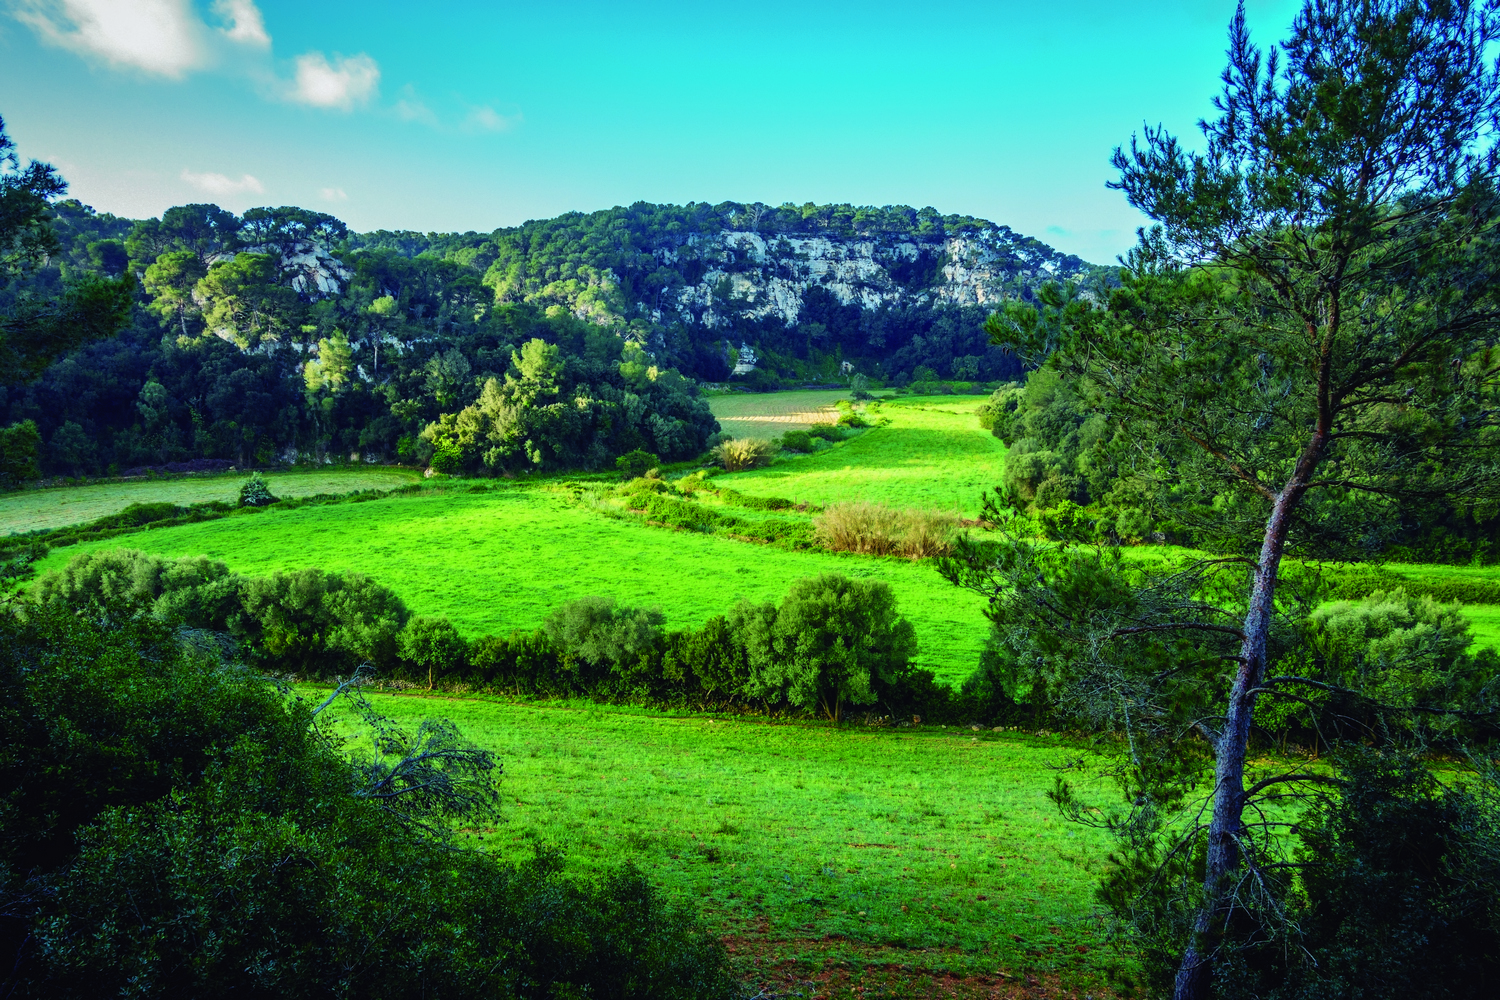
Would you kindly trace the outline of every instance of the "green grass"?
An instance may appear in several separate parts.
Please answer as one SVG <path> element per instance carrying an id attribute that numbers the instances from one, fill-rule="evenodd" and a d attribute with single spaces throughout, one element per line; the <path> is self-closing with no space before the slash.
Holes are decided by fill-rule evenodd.
<path id="1" fill-rule="evenodd" d="M 89 522 L 120 511 L 137 502 L 170 502 L 182 505 L 213 501 L 235 502 L 247 474 L 239 472 L 209 476 L 197 476 L 39 489 L 0 495 L 0 535 L 48 529 Z M 420 475 L 412 470 L 387 468 L 266 473 L 266 478 L 276 496 L 293 497 L 371 489 L 388 489 L 420 481 Z"/>
<path id="2" fill-rule="evenodd" d="M 935 507 L 972 516 L 978 512 L 981 494 L 999 484 L 1006 448 L 993 435 L 979 427 L 973 412 L 987 397 L 947 396 L 905 399 L 881 404 L 877 412 L 890 422 L 825 451 L 780 462 L 768 468 L 718 477 L 715 481 L 750 495 L 776 496 L 823 505 L 850 500 L 866 500 L 902 507 Z"/>
<path id="3" fill-rule="evenodd" d="M 772 438 L 794 429 L 804 429 L 816 423 L 834 423 L 839 415 L 833 404 L 837 401 L 850 398 L 848 390 L 800 390 L 770 393 L 746 393 L 709 397 L 708 404 L 723 431 L 737 438 Z"/>
<path id="4" fill-rule="evenodd" d="M 1500 650 L 1500 606 L 1492 605 L 1465 605 L 1462 610 L 1470 622 L 1474 643 L 1471 648 L 1486 646 Z"/>
<path id="5" fill-rule="evenodd" d="M 572 502 L 566 494 L 529 487 L 505 487 L 472 493 L 451 491 L 386 498 L 362 503 L 277 510 L 155 530 L 53 551 L 37 568 L 42 572 L 62 566 L 78 552 L 104 548 L 135 548 L 170 556 L 207 555 L 249 575 L 313 567 L 331 571 L 359 571 L 394 589 L 415 613 L 446 615 L 468 636 L 535 628 L 556 605 L 586 595 L 610 596 L 630 604 L 662 607 L 672 628 L 698 624 L 713 615 L 727 612 L 741 597 L 755 601 L 780 600 L 795 579 L 827 572 L 883 579 L 894 588 L 901 612 L 913 622 L 922 648 L 917 661 L 948 683 L 958 684 L 974 670 L 986 632 L 982 599 L 947 585 L 931 566 L 900 560 L 786 550 L 694 533 L 651 527 L 635 519 L 612 518 Z"/>
<path id="6" fill-rule="evenodd" d="M 670 717 L 583 705 L 522 705 L 481 698 L 371 695 L 378 710 L 409 725 L 428 715 L 452 719 L 467 736 L 497 753 L 503 766 L 504 820 L 493 828 L 470 831 L 472 842 L 509 859 L 525 858 L 538 844 L 562 847 L 575 870 L 635 862 L 674 900 L 693 905 L 719 933 L 754 943 L 773 960 L 854 958 L 969 974 L 1003 969 L 1092 973 L 1111 956 L 1092 894 L 1109 845 L 1101 832 L 1066 823 L 1044 796 L 1068 747 L 1058 739 L 951 729 L 872 730 L 697 716 Z M 322 697 L 311 686 L 298 690 L 306 698 Z"/>

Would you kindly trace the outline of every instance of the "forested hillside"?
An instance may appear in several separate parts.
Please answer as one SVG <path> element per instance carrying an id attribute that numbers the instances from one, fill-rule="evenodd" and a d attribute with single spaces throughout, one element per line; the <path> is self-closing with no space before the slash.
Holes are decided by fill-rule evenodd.
<path id="1" fill-rule="evenodd" d="M 54 293 L 85 276 L 133 277 L 135 302 L 123 331 L 60 357 L 33 382 L 0 387 L 0 427 L 35 423 L 41 474 L 78 476 L 199 459 L 246 464 L 333 459 L 406 460 L 494 473 L 540 468 L 597 467 L 636 447 L 670 458 L 700 453 L 717 429 L 694 382 L 735 380 L 756 388 L 837 377 L 845 361 L 863 374 L 897 384 L 916 378 L 995 380 L 1019 375 L 1017 359 L 990 345 L 982 323 L 996 305 L 1054 279 L 1099 280 L 1100 269 L 982 220 L 898 207 L 643 204 L 534 222 L 485 234 L 352 233 L 335 217 L 296 208 L 252 209 L 240 217 L 212 205 L 179 206 L 157 219 L 127 221 L 67 199 L 50 206 L 59 249 L 22 277 L 21 285 Z M 756 366 L 732 376 L 747 346 Z"/>

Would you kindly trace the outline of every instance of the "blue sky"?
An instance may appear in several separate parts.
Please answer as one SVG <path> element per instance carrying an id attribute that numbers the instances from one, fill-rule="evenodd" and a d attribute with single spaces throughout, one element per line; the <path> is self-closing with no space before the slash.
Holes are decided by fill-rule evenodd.
<path id="1" fill-rule="evenodd" d="M 901 203 L 990 218 L 1090 260 L 1106 262 L 1129 247 L 1142 220 L 1107 183 L 1111 150 L 1149 121 L 1192 136 L 1216 89 L 1233 0 L 1163 0 L 1143 6 L 1101 2 L 866 4 L 816 2 L 563 4 L 229 0 L 0 0 L 0 111 L 23 156 L 52 161 L 71 183 L 73 195 L 101 210 L 139 218 L 191 201 L 215 201 L 231 209 L 294 203 L 331 212 L 358 229 L 478 230 L 640 200 Z M 1254 37 L 1267 45 L 1282 37 L 1298 5 L 1294 0 L 1251 0 L 1246 6 Z"/>

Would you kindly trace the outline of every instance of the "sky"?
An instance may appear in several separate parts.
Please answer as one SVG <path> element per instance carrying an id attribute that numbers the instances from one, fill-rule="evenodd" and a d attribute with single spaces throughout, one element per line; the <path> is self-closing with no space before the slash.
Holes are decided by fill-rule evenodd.
<path id="1" fill-rule="evenodd" d="M 1162 0 L 1140 5 L 1084 0 L 903 3 L 764 0 L 753 3 L 324 2 L 307 0 L 0 0 L 0 112 L 21 156 L 52 162 L 71 184 L 70 195 L 102 211 L 140 219 L 177 204 L 211 201 L 238 212 L 256 205 L 298 205 L 335 214 L 356 230 L 485 231 L 574 210 L 589 211 L 638 201 L 903 204 L 989 219 L 1094 262 L 1109 262 L 1130 248 L 1144 219 L 1108 184 L 1112 150 L 1150 123 L 1196 141 L 1196 121 L 1211 113 L 1235 0 Z M 1268 46 L 1284 36 L 1297 0 L 1245 0 L 1253 38 Z"/>

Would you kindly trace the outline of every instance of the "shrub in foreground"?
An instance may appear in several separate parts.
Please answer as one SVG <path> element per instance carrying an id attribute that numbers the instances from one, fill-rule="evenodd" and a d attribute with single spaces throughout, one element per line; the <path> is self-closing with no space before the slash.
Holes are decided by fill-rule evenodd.
<path id="1" fill-rule="evenodd" d="M 568 878 L 553 854 L 516 867 L 461 848 L 366 782 L 373 770 L 345 756 L 340 743 L 313 724 L 313 712 L 260 678 L 188 643 L 169 628 L 118 609 L 107 625 L 63 611 L 31 606 L 24 617 L 0 614 L 0 680 L 8 694 L 0 710 L 0 782 L 6 790 L 0 833 L 0 993 L 21 997 L 316 996 L 550 998 L 581 996 L 663 998 L 730 997 L 736 992 L 719 943 L 662 902 L 638 872 L 628 869 L 595 880 Z"/>

